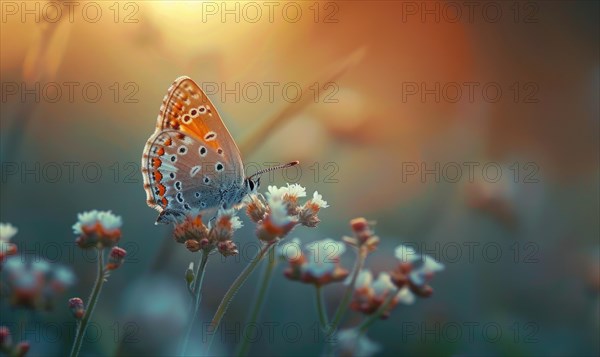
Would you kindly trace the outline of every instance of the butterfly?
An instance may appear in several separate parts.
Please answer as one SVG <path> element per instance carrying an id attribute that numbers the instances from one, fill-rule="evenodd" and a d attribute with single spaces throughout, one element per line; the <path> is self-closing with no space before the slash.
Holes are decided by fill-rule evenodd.
<path id="1" fill-rule="evenodd" d="M 156 223 L 175 223 L 187 216 L 202 214 L 207 212 L 239 207 L 245 197 L 256 192 L 260 185 L 260 174 L 277 169 L 293 166 L 300 162 L 295 161 L 261 170 L 249 177 L 245 176 L 243 163 L 239 149 L 213 104 L 199 86 L 189 77 L 183 76 L 178 78 L 169 88 L 160 108 L 155 131 L 146 142 L 143 152 L 141 165 L 148 205 L 160 212 Z"/>

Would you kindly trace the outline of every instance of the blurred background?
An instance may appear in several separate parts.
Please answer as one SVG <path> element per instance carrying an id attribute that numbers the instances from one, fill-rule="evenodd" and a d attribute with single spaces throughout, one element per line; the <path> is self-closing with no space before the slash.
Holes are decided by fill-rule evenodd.
<path id="1" fill-rule="evenodd" d="M 250 172 L 274 162 L 301 160 L 301 167 L 262 177 L 263 187 L 295 182 L 322 194 L 331 206 L 320 213 L 322 222 L 317 229 L 299 228 L 291 233 L 305 242 L 350 234 L 348 220 L 361 216 L 374 221 L 382 243 L 366 264 L 374 273 L 395 268 L 394 248 L 404 241 L 444 263 L 447 269 L 435 278 L 433 297 L 395 310 L 389 320 L 376 323 L 368 335 L 382 347 L 380 355 L 418 354 L 443 355 L 599 355 L 600 274 L 599 209 L 599 4 L 587 1 L 443 2 L 378 1 L 268 2 L 136 1 L 63 3 L 59 1 L 1 2 L 1 220 L 20 229 L 13 239 L 23 260 L 45 259 L 72 268 L 77 280 L 47 312 L 18 308 L 2 298 L 0 322 L 31 343 L 30 355 L 62 355 L 71 347 L 73 323 L 65 301 L 72 296 L 87 298 L 95 277 L 95 263 L 75 246 L 72 229 L 77 213 L 92 209 L 110 210 L 124 218 L 122 245 L 129 252 L 128 262 L 106 283 L 82 352 L 91 355 L 174 355 L 185 327 L 189 301 L 182 275 L 190 262 L 198 259 L 171 238 L 171 226 L 155 226 L 156 212 L 146 206 L 139 163 L 146 140 L 152 134 L 162 98 L 175 78 L 187 74 L 205 89 L 239 145 Z M 263 335 L 251 346 L 252 355 L 302 355 L 322 353 L 311 287 L 286 280 L 279 264 L 259 323 Z M 207 269 L 200 320 L 208 322 L 226 289 L 252 257 L 258 246 L 250 220 L 244 216 L 245 227 L 235 235 L 241 254 L 233 258 L 212 257 Z M 239 337 L 260 274 L 254 274 L 232 303 L 212 352 L 231 355 Z M 344 287 L 340 283 L 325 288 L 329 309 L 333 311 Z M 200 322 L 189 351 L 200 352 Z M 344 267 L 351 268 L 354 256 L 349 250 L 341 259 Z M 344 326 L 355 324 L 361 316 L 351 313 Z"/>

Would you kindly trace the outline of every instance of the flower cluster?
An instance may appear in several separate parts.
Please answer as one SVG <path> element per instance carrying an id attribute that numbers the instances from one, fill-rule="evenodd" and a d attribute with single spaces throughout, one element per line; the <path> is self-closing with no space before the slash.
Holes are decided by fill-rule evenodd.
<path id="1" fill-rule="evenodd" d="M 12 305 L 18 307 L 49 310 L 53 308 L 56 297 L 62 293 L 75 282 L 75 277 L 71 269 L 57 264 L 51 264 L 47 261 L 40 258 L 36 258 L 32 261 L 26 262 L 19 257 L 11 257 L 6 260 L 3 272 L 3 283 L 6 283 L 8 293 Z"/>
<path id="2" fill-rule="evenodd" d="M 391 274 L 391 279 L 395 286 L 401 289 L 407 287 L 415 294 L 421 297 L 428 297 L 432 295 L 433 289 L 428 284 L 436 272 L 444 270 L 444 265 L 438 262 L 433 258 L 427 255 L 418 255 L 415 250 L 407 246 L 401 245 L 396 248 L 395 253 L 396 257 L 400 262 L 396 269 Z"/>
<path id="3" fill-rule="evenodd" d="M 122 248 L 118 247 L 113 247 L 109 255 L 108 261 L 105 268 L 108 271 L 115 270 L 119 268 L 123 263 L 127 254 L 126 250 Z"/>
<path id="4" fill-rule="evenodd" d="M 369 315 L 375 313 L 392 294 L 394 295 L 390 303 L 383 312 L 381 316 L 382 319 L 389 317 L 391 310 L 400 302 L 407 305 L 414 303 L 414 296 L 409 289 L 405 288 L 398 291 L 389 274 L 385 272 L 380 273 L 375 281 L 373 281 L 373 276 L 370 270 L 362 270 L 357 277 L 355 285 L 354 295 L 351 304 L 352 309 Z"/>
<path id="5" fill-rule="evenodd" d="M 72 313 L 74 318 L 78 320 L 82 319 L 85 313 L 85 309 L 83 300 L 79 297 L 75 297 L 68 300 L 68 306 Z"/>
<path id="6" fill-rule="evenodd" d="M 344 281 L 350 272 L 340 266 L 339 262 L 339 258 L 345 251 L 345 247 L 342 243 L 329 239 L 317 241 L 310 243 L 305 246 L 304 252 L 300 249 L 299 240 L 295 239 L 285 244 L 280 248 L 283 254 L 284 258 L 288 260 L 290 266 L 283 272 L 288 279 L 319 286 L 334 282 Z M 289 255 L 291 250 L 294 255 Z"/>
<path id="7" fill-rule="evenodd" d="M 234 232 L 242 227 L 242 223 L 233 210 L 220 210 L 214 220 L 209 223 L 208 227 L 204 225 L 200 215 L 194 217 L 188 216 L 180 223 L 176 224 L 173 234 L 176 241 L 184 244 L 189 251 L 194 252 L 201 250 L 206 251 L 210 251 L 215 248 L 224 256 L 229 256 L 238 254 L 238 248 L 232 240 Z"/>
<path id="8" fill-rule="evenodd" d="M 317 311 L 321 328 L 326 335 L 334 334 L 348 308 L 368 315 L 359 326 L 337 332 L 337 343 L 330 352 L 340 355 L 373 355 L 379 350 L 378 346 L 369 340 L 364 333 L 375 321 L 388 318 L 397 304 L 409 305 L 414 303 L 417 297 L 430 297 L 434 290 L 428 285 L 435 273 L 444 269 L 443 265 L 427 255 L 419 255 L 415 250 L 403 245 L 398 246 L 394 252 L 399 261 L 398 266 L 391 271 L 380 272 L 375 279 L 371 270 L 363 268 L 369 255 L 377 249 L 381 239 L 373 232 L 372 224 L 364 218 L 355 218 L 349 222 L 354 237 L 343 236 L 343 243 L 329 239 L 309 243 L 301 250 L 298 238 L 279 246 L 279 254 L 288 261 L 289 265 L 283 273 L 290 280 L 311 284 L 316 287 Z M 345 280 L 346 288 L 331 321 L 324 307 L 325 303 L 320 287 L 326 284 L 341 281 Z M 356 254 L 356 261 L 351 274 L 340 265 L 340 256 L 346 251 L 346 246 L 352 248 Z M 271 195 L 285 199 L 287 193 L 281 194 L 279 190 L 270 190 Z M 293 207 L 297 200 L 288 198 L 288 205 Z M 292 190 L 298 195 L 302 195 L 303 191 Z M 249 211 L 249 215 L 257 210 Z"/>
<path id="9" fill-rule="evenodd" d="M 254 195 L 249 198 L 247 206 L 247 214 L 257 225 L 256 237 L 265 242 L 272 242 L 273 240 L 280 239 L 287 235 L 296 225 L 300 224 L 309 227 L 316 227 L 319 222 L 318 214 L 321 208 L 329 207 L 327 202 L 323 200 L 321 195 L 315 191 L 312 198 L 308 200 L 301 206 L 298 199 L 306 196 L 306 192 L 305 188 L 297 184 L 287 184 L 287 187 L 283 187 L 269 186 L 266 199 L 261 195 Z"/>
<path id="10" fill-rule="evenodd" d="M 110 211 L 101 211 L 93 210 L 78 214 L 78 222 L 72 227 L 75 234 L 78 235 L 76 242 L 82 249 L 98 247 L 96 248 L 113 247 L 118 243 L 121 237 L 121 228 L 122 222 L 121 217 L 115 215 Z"/>
<path id="11" fill-rule="evenodd" d="M 124 261 L 126 254 L 125 250 L 116 246 L 121 237 L 121 232 L 122 220 L 120 216 L 116 216 L 110 211 L 101 211 L 94 210 L 78 214 L 78 221 L 73 226 L 74 233 L 78 236 L 75 243 L 82 249 L 96 248 L 102 250 L 105 248 L 111 248 L 108 260 L 104 269 L 105 274 L 120 267 Z"/>
<path id="12" fill-rule="evenodd" d="M 8 223 L 0 223 L 0 269 L 2 266 L 2 264 L 7 256 L 15 255 L 17 252 L 17 246 L 9 241 L 15 236 L 18 231 L 17 228 Z"/>
<path id="13" fill-rule="evenodd" d="M 22 341 L 16 344 L 13 343 L 11 333 L 8 327 L 4 326 L 0 326 L 0 351 L 4 353 L 9 356 L 21 357 L 25 356 L 29 350 L 30 346 L 27 341 Z"/>
<path id="14" fill-rule="evenodd" d="M 379 273 L 378 277 L 374 282 L 371 271 L 365 270 L 361 271 L 357 278 L 351 308 L 368 315 L 375 314 L 387 299 L 392 298 L 385 307 L 385 311 L 381 312 L 381 318 L 384 319 L 388 317 L 391 311 L 399 302 L 405 304 L 412 304 L 415 299 L 415 295 L 421 297 L 430 297 L 434 290 L 427 284 L 433 277 L 435 272 L 443 270 L 444 266 L 428 255 L 419 255 L 411 247 L 400 245 L 395 250 L 396 257 L 400 262 L 394 271 L 390 273 L 384 272 Z"/>
<path id="15" fill-rule="evenodd" d="M 352 230 L 354 234 L 354 237 L 349 237 L 345 236 L 342 238 L 345 242 L 351 246 L 358 248 L 363 248 L 367 250 L 367 252 L 371 252 L 375 251 L 379 243 L 379 237 L 375 235 L 373 231 L 370 226 L 369 222 L 365 218 L 359 217 L 361 218 L 356 218 L 350 221 L 350 225 Z"/>

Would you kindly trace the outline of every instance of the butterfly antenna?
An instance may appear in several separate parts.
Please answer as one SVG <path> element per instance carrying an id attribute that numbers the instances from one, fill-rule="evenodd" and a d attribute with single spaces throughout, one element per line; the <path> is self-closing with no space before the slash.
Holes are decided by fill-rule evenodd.
<path id="1" fill-rule="evenodd" d="M 248 179 L 252 179 L 254 177 L 262 174 L 265 173 L 276 170 L 291 167 L 296 165 L 300 162 L 296 160 L 288 163 L 276 166 L 274 166 L 261 170 L 258 171 L 254 174 L 248 177 Z"/>

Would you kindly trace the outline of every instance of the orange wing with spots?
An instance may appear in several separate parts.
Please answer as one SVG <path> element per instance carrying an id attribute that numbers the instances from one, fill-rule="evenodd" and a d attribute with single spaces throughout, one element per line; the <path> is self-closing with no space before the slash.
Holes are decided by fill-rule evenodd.
<path id="1" fill-rule="evenodd" d="M 238 148 L 215 107 L 207 96 L 197 84 L 191 78 L 183 76 L 175 80 L 163 100 L 157 122 L 156 132 L 170 129 L 179 131 L 200 141 L 204 141 L 216 151 L 220 148 L 229 152 L 232 158 L 238 158 L 241 165 L 241 156 Z"/>
<path id="2" fill-rule="evenodd" d="M 188 77 L 179 77 L 169 88 L 161 106 L 154 134 L 149 138 L 144 149 L 142 160 L 142 169 L 148 205 L 162 213 L 167 209 L 185 213 L 216 207 L 219 203 L 219 190 L 226 188 L 241 188 L 244 176 L 243 165 L 239 150 L 213 104 L 197 84 Z"/>

